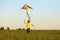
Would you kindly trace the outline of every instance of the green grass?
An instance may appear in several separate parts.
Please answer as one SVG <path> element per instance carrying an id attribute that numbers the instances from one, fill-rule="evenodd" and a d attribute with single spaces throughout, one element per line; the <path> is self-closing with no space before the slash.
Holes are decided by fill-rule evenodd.
<path id="1" fill-rule="evenodd" d="M 0 40 L 60 40 L 60 30 L 31 30 L 31 32 L 29 33 L 26 32 L 26 30 L 0 30 Z"/>

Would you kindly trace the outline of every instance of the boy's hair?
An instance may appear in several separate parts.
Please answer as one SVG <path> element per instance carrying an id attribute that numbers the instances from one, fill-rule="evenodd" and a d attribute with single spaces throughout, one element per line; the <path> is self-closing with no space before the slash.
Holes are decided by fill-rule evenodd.
<path id="1" fill-rule="evenodd" d="M 26 21 L 30 23 L 30 20 L 28 20 Z"/>

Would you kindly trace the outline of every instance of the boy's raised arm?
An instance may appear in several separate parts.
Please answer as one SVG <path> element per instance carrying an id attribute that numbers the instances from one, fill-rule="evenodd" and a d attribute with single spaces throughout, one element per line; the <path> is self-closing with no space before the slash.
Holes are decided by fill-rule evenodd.
<path id="1" fill-rule="evenodd" d="M 24 20 L 25 25 L 26 24 L 26 20 Z"/>

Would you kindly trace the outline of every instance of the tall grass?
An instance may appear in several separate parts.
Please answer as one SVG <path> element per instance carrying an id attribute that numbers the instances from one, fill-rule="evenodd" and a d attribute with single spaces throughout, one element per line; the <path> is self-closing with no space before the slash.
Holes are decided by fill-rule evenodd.
<path id="1" fill-rule="evenodd" d="M 0 40 L 60 40 L 60 30 L 31 30 L 30 33 L 27 33 L 26 30 L 0 30 Z"/>

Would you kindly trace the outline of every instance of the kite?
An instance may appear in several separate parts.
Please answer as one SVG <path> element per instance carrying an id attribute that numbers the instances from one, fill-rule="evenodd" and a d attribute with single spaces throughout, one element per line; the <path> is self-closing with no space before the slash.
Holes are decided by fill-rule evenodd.
<path id="1" fill-rule="evenodd" d="M 26 4 L 20 9 L 26 9 L 24 10 L 33 9 L 31 7 Z"/>
<path id="2" fill-rule="evenodd" d="M 26 14 L 27 14 L 29 21 L 31 19 L 29 15 L 27 10 L 29 9 L 33 9 L 31 7 L 26 4 L 20 9 L 22 9 L 26 10 Z"/>

